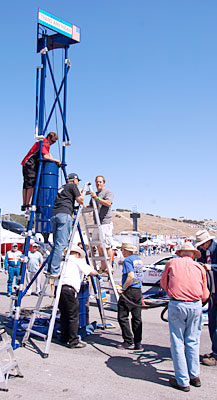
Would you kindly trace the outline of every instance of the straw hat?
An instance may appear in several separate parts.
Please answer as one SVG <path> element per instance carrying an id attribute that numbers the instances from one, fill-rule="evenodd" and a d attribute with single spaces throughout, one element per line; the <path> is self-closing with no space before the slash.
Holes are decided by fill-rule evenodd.
<path id="1" fill-rule="evenodd" d="M 121 248 L 122 250 L 126 250 L 131 252 L 135 252 L 137 251 L 137 247 L 135 246 L 131 243 L 122 243 Z"/>
<path id="2" fill-rule="evenodd" d="M 73 252 L 76 252 L 80 254 L 80 258 L 84 258 L 85 257 L 85 253 L 84 250 L 83 250 L 78 246 L 76 245 L 72 245 L 70 251 L 70 255 L 72 251 Z"/>
<path id="3" fill-rule="evenodd" d="M 196 233 L 196 239 L 195 246 L 197 247 L 205 243 L 210 240 L 214 239 L 215 237 L 216 236 L 211 236 L 207 230 L 201 230 Z"/>
<path id="4" fill-rule="evenodd" d="M 175 254 L 179 256 L 182 251 L 186 251 L 193 252 L 195 256 L 195 258 L 200 258 L 201 256 L 201 255 L 200 251 L 195 248 L 192 244 L 191 242 L 186 242 L 182 245 L 181 249 L 177 250 Z"/>

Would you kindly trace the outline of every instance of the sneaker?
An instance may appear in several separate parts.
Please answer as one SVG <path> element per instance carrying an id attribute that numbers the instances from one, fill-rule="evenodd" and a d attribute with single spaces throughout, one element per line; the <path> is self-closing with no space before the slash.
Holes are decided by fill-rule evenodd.
<path id="1" fill-rule="evenodd" d="M 77 348 L 82 348 L 86 347 L 86 343 L 79 341 L 81 342 L 75 343 L 77 344 L 70 343 L 66 346 L 72 349 Z"/>
<path id="2" fill-rule="evenodd" d="M 143 346 L 139 343 L 136 343 L 134 347 L 134 350 L 143 350 Z"/>
<path id="3" fill-rule="evenodd" d="M 185 392 L 189 392 L 190 390 L 190 386 L 182 386 L 178 384 L 175 378 L 176 377 L 171 377 L 169 380 L 171 386 L 177 389 Z"/>
<path id="4" fill-rule="evenodd" d="M 203 364 L 207 366 L 216 366 L 217 364 L 217 359 L 214 357 L 210 357 L 208 358 L 203 358 L 202 363 Z"/>
<path id="5" fill-rule="evenodd" d="M 190 384 L 195 387 L 201 387 L 201 384 L 200 377 L 196 377 L 191 379 L 190 380 Z"/>
<path id="6" fill-rule="evenodd" d="M 117 345 L 117 348 L 120 349 L 125 349 L 134 350 L 134 344 L 132 344 L 127 342 L 123 342 L 122 344 Z"/>

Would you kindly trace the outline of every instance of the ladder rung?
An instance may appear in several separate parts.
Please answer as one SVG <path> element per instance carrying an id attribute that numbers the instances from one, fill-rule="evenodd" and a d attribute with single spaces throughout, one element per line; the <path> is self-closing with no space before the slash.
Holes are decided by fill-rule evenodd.
<path id="1" fill-rule="evenodd" d="M 90 243 L 89 243 L 91 247 L 101 245 L 101 241 L 90 241 Z"/>
<path id="2" fill-rule="evenodd" d="M 108 305 L 106 304 L 113 305 L 117 305 L 117 302 L 104 301 L 103 299 L 103 304 L 104 304 Z"/>
<path id="3" fill-rule="evenodd" d="M 109 257 L 99 256 L 96 256 L 92 257 L 93 260 L 98 261 L 102 261 L 109 260 Z"/>
<path id="4" fill-rule="evenodd" d="M 34 334 L 45 339 L 47 338 L 47 335 L 45 334 L 43 334 L 35 330 L 27 328 L 26 331 L 30 333 Z"/>
<path id="5" fill-rule="evenodd" d="M 91 229 L 98 228 L 98 225 L 97 224 L 93 224 L 91 225 L 86 225 L 86 228 Z"/>
<path id="6" fill-rule="evenodd" d="M 82 210 L 82 214 L 85 213 L 90 213 L 94 211 L 94 208 L 90 207 L 86 207 L 88 208 L 83 208 Z"/>
<path id="7" fill-rule="evenodd" d="M 33 310 L 33 313 L 36 314 L 37 314 L 46 318 L 51 318 L 51 314 L 49 313 L 44 312 L 39 310 Z"/>
<path id="8" fill-rule="evenodd" d="M 49 294 L 45 292 L 40 292 L 40 298 L 41 296 L 54 297 L 54 295 L 53 294 Z"/>
<path id="9" fill-rule="evenodd" d="M 102 286 L 101 289 L 102 292 L 105 288 L 105 290 L 109 290 L 114 292 L 114 289 L 112 287 L 108 287 Z"/>
<path id="10" fill-rule="evenodd" d="M 16 368 L 17 366 L 18 368 L 18 365 L 16 361 L 12 361 L 8 363 L 2 367 L 1 367 L 3 375 L 4 374 L 8 373 L 7 372 L 12 370 Z"/>

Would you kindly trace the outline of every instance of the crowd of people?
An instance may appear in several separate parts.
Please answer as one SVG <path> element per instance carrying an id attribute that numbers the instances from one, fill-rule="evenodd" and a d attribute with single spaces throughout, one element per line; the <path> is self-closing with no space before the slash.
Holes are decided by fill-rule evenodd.
<path id="1" fill-rule="evenodd" d="M 212 349 L 210 353 L 203 356 L 202 361 L 205 366 L 217 366 L 217 244 L 212 236 L 205 229 L 196 233 L 195 247 L 191 242 L 184 243 L 181 248 L 175 251 L 176 257 L 170 259 L 163 272 L 160 284 L 169 297 L 168 314 L 171 353 L 174 367 L 175 376 L 170 378 L 170 383 L 172 387 L 185 392 L 190 391 L 190 385 L 201 387 L 199 352 L 202 316 L 202 303 L 212 296 L 212 306 L 208 315 L 208 323 Z M 121 248 L 123 258 L 122 267 L 122 279 L 121 286 L 118 290 L 119 295 L 117 316 L 121 330 L 123 341 L 117 348 L 121 349 L 143 350 L 142 341 L 142 320 L 141 309 L 143 266 L 143 260 L 137 255 L 138 249 L 131 243 L 122 243 Z M 78 340 L 78 326 L 79 308 L 78 295 L 84 276 L 99 276 L 99 274 L 108 272 L 104 261 L 101 261 L 101 266 L 98 271 L 86 262 L 83 246 L 80 244 L 71 246 L 69 260 L 64 270 L 59 304 L 61 328 L 61 343 L 70 348 L 83 348 L 86 344 Z M 67 247 L 72 224 L 72 217 L 76 202 L 85 207 L 82 191 L 78 187 L 80 179 L 76 173 L 68 174 L 67 182 L 58 191 L 52 213 L 51 222 L 54 244 L 46 264 L 46 274 L 55 279 L 60 277 L 63 252 Z M 96 191 L 90 191 L 91 200 L 87 207 L 92 207 L 92 198 L 96 201 L 101 225 L 104 244 L 106 248 L 110 266 L 114 260 L 114 251 L 112 251 L 112 233 L 113 229 L 111 211 L 113 196 L 112 192 L 105 188 L 105 178 L 99 174 L 95 179 Z M 24 180 L 24 193 L 23 208 L 29 205 L 34 187 L 36 174 L 32 178 L 31 171 L 40 150 L 36 145 L 28 154 L 23 161 Z M 20 272 L 20 258 L 21 254 L 15 242 L 5 258 L 4 267 L 8 275 L 7 290 L 8 296 L 11 296 L 13 279 L 18 277 Z M 32 249 L 29 253 L 26 278 L 28 284 L 43 263 L 43 259 L 38 249 L 37 243 L 33 243 Z M 42 153 L 44 158 L 60 163 L 49 154 L 49 146 L 56 141 L 56 136 L 51 132 L 43 143 Z M 40 295 L 40 275 L 36 280 L 36 294 Z M 209 290 L 207 284 L 207 271 L 210 271 L 211 283 Z M 93 230 L 93 239 L 98 240 L 98 230 Z M 103 250 L 99 244 L 98 249 L 99 256 L 103 256 Z M 30 286 L 27 295 L 32 293 Z M 131 314 L 131 324 L 129 319 Z"/>

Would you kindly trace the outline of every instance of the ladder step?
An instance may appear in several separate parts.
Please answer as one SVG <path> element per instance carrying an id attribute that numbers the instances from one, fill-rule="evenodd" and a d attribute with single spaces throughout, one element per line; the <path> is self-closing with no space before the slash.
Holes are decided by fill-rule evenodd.
<path id="1" fill-rule="evenodd" d="M 90 213 L 94 211 L 94 208 L 90 207 L 86 207 L 88 208 L 83 208 L 82 210 L 82 214 L 86 213 Z"/>
<path id="2" fill-rule="evenodd" d="M 97 224 L 94 224 L 90 225 L 86 225 L 86 228 L 90 229 L 94 229 L 98 228 L 98 225 Z"/>
<path id="3" fill-rule="evenodd" d="M 25 330 L 28 332 L 36 335 L 43 338 L 44 339 L 48 338 L 47 337 L 47 335 L 45 334 L 43 334 L 35 330 L 28 328 Z"/>
<path id="4" fill-rule="evenodd" d="M 97 240 L 99 241 L 90 241 L 90 243 L 89 243 L 91 247 L 101 245 L 101 241 Z"/>
<path id="5" fill-rule="evenodd" d="M 109 260 L 109 257 L 99 256 L 94 256 L 92 259 L 96 261 L 102 261 Z"/>
<path id="6" fill-rule="evenodd" d="M 52 314 L 48 313 L 38 310 L 33 310 L 33 313 L 44 317 L 47 318 L 51 318 Z"/>
<path id="7" fill-rule="evenodd" d="M 109 304 L 107 305 L 117 305 L 117 302 L 111 302 L 106 300 L 104 301 L 103 299 L 103 304 L 105 305 Z"/>
<path id="8" fill-rule="evenodd" d="M 53 299 L 54 296 L 55 295 L 44 292 L 40 292 L 40 297 L 43 296 L 52 297 Z"/>
<path id="9" fill-rule="evenodd" d="M 1 368 L 3 374 L 6 374 L 7 372 L 12 370 L 18 367 L 18 365 L 16 361 L 12 361 L 6 364 L 2 367 Z"/>

